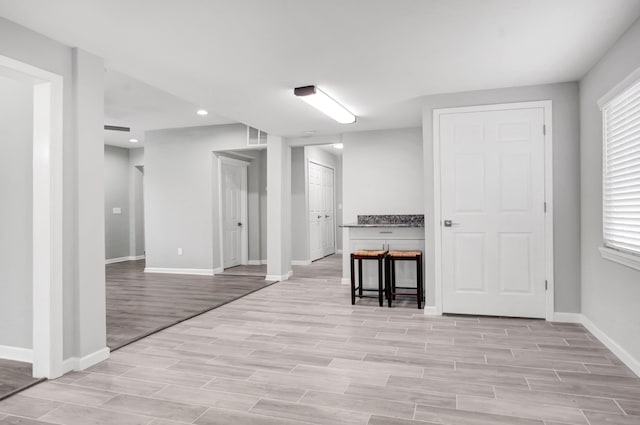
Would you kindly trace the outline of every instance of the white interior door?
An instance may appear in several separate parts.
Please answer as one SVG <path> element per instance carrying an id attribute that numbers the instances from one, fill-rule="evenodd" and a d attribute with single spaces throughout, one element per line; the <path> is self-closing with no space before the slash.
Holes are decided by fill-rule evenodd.
<path id="1" fill-rule="evenodd" d="M 441 171 L 442 276 L 443 313 L 454 313 L 545 318 L 545 195 L 544 108 L 534 108 L 440 114 L 439 126 Z"/>
<path id="2" fill-rule="evenodd" d="M 310 248 L 310 259 L 315 260 L 331 254 L 335 252 L 334 205 L 334 170 L 313 162 L 308 162 L 309 206 Z"/>
<path id="3" fill-rule="evenodd" d="M 247 167 L 226 162 L 222 162 L 221 167 L 222 189 L 222 212 L 223 234 L 223 267 L 227 268 L 243 264 L 243 242 L 245 235 L 246 221 L 244 208 L 246 204 L 246 179 Z"/>

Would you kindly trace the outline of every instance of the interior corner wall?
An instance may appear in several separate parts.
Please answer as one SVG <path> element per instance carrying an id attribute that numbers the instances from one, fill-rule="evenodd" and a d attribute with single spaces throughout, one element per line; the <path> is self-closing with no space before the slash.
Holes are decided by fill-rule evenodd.
<path id="1" fill-rule="evenodd" d="M 268 154 L 266 149 L 261 151 L 260 158 L 260 175 L 259 179 L 261 183 L 259 194 L 260 200 L 260 227 L 261 231 L 260 244 L 261 261 L 264 265 L 268 257 L 267 246 L 267 235 L 268 231 L 267 224 L 267 187 L 268 183 L 267 178 L 267 158 Z"/>
<path id="2" fill-rule="evenodd" d="M 292 212 L 292 260 L 297 261 L 308 261 L 310 257 L 309 250 L 309 235 L 308 222 L 307 199 L 307 180 L 305 158 L 305 147 L 291 147 L 291 188 L 292 192 L 291 196 Z"/>
<path id="3" fill-rule="evenodd" d="M 597 103 L 599 99 L 631 73 L 640 67 L 640 56 L 638 50 L 640 43 L 640 20 L 638 20 L 630 28 L 608 51 L 580 82 L 580 135 L 581 202 L 582 312 L 586 318 L 635 359 L 636 364 L 640 365 L 640 315 L 639 311 L 640 289 L 640 271 L 601 258 L 598 248 L 602 245 L 602 115 Z"/>
<path id="4" fill-rule="evenodd" d="M 103 85 L 104 67 L 84 66 L 89 60 L 94 64 L 102 60 L 94 57 L 90 60 L 77 49 L 73 49 L 35 32 L 0 17 L 0 54 L 41 69 L 57 74 L 63 78 L 63 173 L 62 180 L 63 190 L 62 213 L 63 218 L 62 249 L 63 299 L 63 356 L 65 360 L 84 357 L 86 349 L 90 349 L 97 344 L 103 344 L 93 350 L 104 349 L 104 309 L 100 309 L 100 303 L 104 304 L 104 296 L 100 299 L 100 288 L 104 289 L 104 267 L 93 269 L 89 266 L 81 268 L 80 251 L 93 263 L 104 264 L 104 236 L 93 237 L 93 233 L 99 234 L 103 232 L 104 220 L 102 212 L 102 201 L 96 203 L 94 198 L 103 198 L 102 189 L 95 189 L 94 181 L 102 180 L 102 138 L 95 140 L 79 139 L 90 134 L 102 134 L 102 124 L 94 129 L 94 116 L 103 116 Z M 90 143 L 92 152 L 98 143 L 99 154 L 87 156 L 82 154 L 81 143 Z M 79 305 L 80 284 L 90 287 L 82 292 L 91 303 L 82 302 L 88 308 L 84 312 Z M 93 186 L 93 196 L 85 196 L 84 187 L 81 182 L 87 176 L 86 183 Z M 79 229 L 86 224 L 95 230 L 81 237 Z M 92 74 L 97 67 L 102 71 L 99 75 Z M 82 107 L 82 117 L 90 119 L 82 120 L 78 111 Z M 91 81 L 91 88 L 83 84 Z M 77 325 L 81 322 L 85 324 L 83 328 Z"/>
<path id="5" fill-rule="evenodd" d="M 105 161 L 104 184 L 105 198 L 104 202 L 105 218 L 105 256 L 107 260 L 129 257 L 130 253 L 130 175 L 134 173 L 130 172 L 129 149 L 113 146 L 105 145 L 104 149 Z M 121 213 L 114 213 L 114 208 L 119 208 Z"/>
<path id="6" fill-rule="evenodd" d="M 221 269 L 220 254 L 218 164 L 213 151 L 242 149 L 246 148 L 246 126 L 241 124 L 232 124 L 163 130 L 149 131 L 145 134 L 144 168 L 146 268 L 180 269 L 203 273 L 211 273 Z M 177 255 L 177 248 L 182 248 L 184 255 Z"/>
<path id="7" fill-rule="evenodd" d="M 129 200 L 130 212 L 129 216 L 130 240 L 129 257 L 140 257 L 145 254 L 144 211 L 144 148 L 129 149 Z"/>
<path id="8" fill-rule="evenodd" d="M 433 118 L 433 109 L 532 101 L 551 100 L 553 111 L 553 131 L 554 219 L 555 311 L 579 313 L 581 309 L 580 297 L 580 173 L 579 118 L 578 114 L 579 94 L 578 82 L 498 89 L 427 96 L 423 97 L 423 127 L 425 172 L 424 177 L 425 220 L 426 240 L 434 240 L 434 221 L 433 138 Z M 426 284 L 427 306 L 435 306 L 434 299 L 435 284 L 434 268 L 435 258 L 434 253 L 428 251 L 425 258 L 426 266 Z"/>
<path id="9" fill-rule="evenodd" d="M 0 210 L 0 346 L 31 349 L 33 345 L 33 297 L 32 252 L 33 220 L 32 216 L 33 172 L 33 89 L 31 85 L 0 77 L 0 197 L 3 201 Z"/>

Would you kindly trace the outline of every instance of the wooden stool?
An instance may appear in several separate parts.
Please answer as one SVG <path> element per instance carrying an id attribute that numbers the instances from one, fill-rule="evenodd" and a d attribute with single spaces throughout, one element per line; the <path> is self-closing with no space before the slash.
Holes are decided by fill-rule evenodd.
<path id="1" fill-rule="evenodd" d="M 383 296 L 384 292 L 383 285 L 383 261 L 388 251 L 384 250 L 355 250 L 351 255 L 351 297 L 352 305 L 355 304 L 355 291 L 358 289 L 359 298 L 367 297 L 374 298 L 376 297 L 363 295 L 363 291 L 378 291 L 379 305 L 383 307 Z M 362 260 L 378 260 L 378 289 L 363 289 L 362 268 Z M 355 260 L 358 260 L 358 287 L 355 286 Z"/>
<path id="2" fill-rule="evenodd" d="M 416 296 L 418 308 L 421 309 L 424 296 L 422 261 L 423 254 L 420 250 L 410 251 L 393 250 L 388 252 L 386 259 L 386 283 L 385 288 L 387 292 L 388 306 L 392 307 L 392 300 L 398 295 L 407 295 Z M 396 287 L 395 264 L 396 261 L 416 261 L 416 266 L 417 278 L 416 287 Z M 402 289 L 406 290 L 413 289 L 417 292 L 396 292 L 397 289 Z"/>

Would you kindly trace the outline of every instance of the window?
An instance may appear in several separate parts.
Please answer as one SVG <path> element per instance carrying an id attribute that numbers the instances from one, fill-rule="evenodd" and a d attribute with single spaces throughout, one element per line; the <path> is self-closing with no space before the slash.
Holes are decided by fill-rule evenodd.
<path id="1" fill-rule="evenodd" d="M 626 85 L 626 89 L 620 90 L 601 105 L 603 112 L 603 231 L 604 247 L 619 252 L 626 261 L 637 261 L 640 268 L 640 81 L 636 78 L 634 83 Z M 603 253 L 604 257 L 611 259 Z"/>

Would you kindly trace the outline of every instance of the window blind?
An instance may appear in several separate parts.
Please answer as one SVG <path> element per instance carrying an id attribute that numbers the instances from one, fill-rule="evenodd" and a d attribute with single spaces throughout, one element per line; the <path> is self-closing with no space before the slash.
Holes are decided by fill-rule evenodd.
<path id="1" fill-rule="evenodd" d="M 604 140 L 603 153 L 603 234 L 605 246 L 630 253 L 640 255 L 640 82 L 637 82 L 614 98 L 603 107 L 603 136 Z"/>

